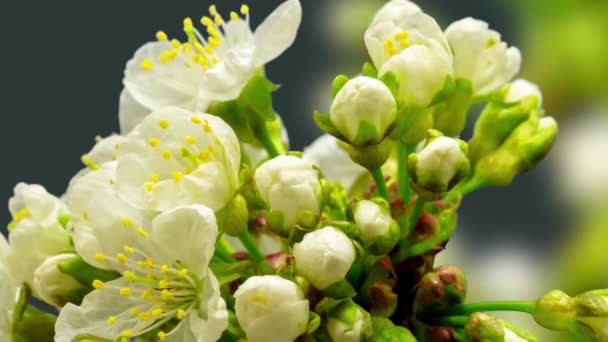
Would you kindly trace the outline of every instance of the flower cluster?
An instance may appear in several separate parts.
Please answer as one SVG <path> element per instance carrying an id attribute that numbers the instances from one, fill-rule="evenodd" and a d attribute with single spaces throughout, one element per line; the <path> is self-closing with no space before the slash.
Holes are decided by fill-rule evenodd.
<path id="1" fill-rule="evenodd" d="M 483 187 L 508 185 L 518 173 L 534 167 L 549 150 L 558 130 L 554 119 L 544 114 L 540 89 L 526 80 L 513 80 L 522 62 L 518 48 L 508 46 L 484 21 L 465 17 L 442 30 L 434 19 L 408 0 L 391 0 L 377 12 L 363 36 L 369 57 L 359 76 L 336 76 L 332 86 L 333 101 L 328 114 L 315 112 L 314 119 L 325 134 L 302 153 L 288 150 L 282 121 L 272 107 L 272 93 L 277 87 L 265 77 L 263 67 L 293 44 L 302 17 L 299 0 L 285 0 L 252 32 L 248 5 L 223 16 L 214 5 L 200 21 L 205 31 L 199 30 L 190 17 L 183 20 L 184 42 L 158 31 L 156 41 L 143 45 L 126 65 L 119 115 L 121 132 L 101 139 L 81 158 L 85 167 L 73 177 L 64 195 L 56 198 L 39 185 L 18 184 L 8 206 L 14 219 L 8 224 L 8 241 L 0 239 L 0 340 L 28 340 L 53 336 L 55 341 L 204 341 L 536 341 L 532 335 L 484 312 L 502 309 L 531 313 L 540 325 L 600 341 L 608 339 L 607 290 L 592 291 L 572 298 L 556 290 L 536 302 L 499 302 L 466 304 L 466 278 L 457 266 L 434 267 L 434 259 L 453 234 L 462 197 Z M 472 104 L 486 104 L 470 140 L 459 139 Z M 40 311 L 29 301 L 33 296 L 59 309 L 57 316 Z"/>

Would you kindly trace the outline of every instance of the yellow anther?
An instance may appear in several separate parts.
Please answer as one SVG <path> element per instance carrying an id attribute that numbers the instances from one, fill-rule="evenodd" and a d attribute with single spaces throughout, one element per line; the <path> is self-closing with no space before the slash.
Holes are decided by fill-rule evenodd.
<path id="1" fill-rule="evenodd" d="M 122 221 L 121 222 L 124 228 L 129 228 L 133 226 L 133 221 L 129 218 L 124 218 L 120 220 Z"/>
<path id="2" fill-rule="evenodd" d="M 133 317 L 137 316 L 137 315 L 139 312 L 139 308 L 137 307 L 133 307 L 130 311 L 130 315 Z"/>
<path id="3" fill-rule="evenodd" d="M 401 40 L 400 43 L 400 47 L 401 49 L 405 49 L 411 46 L 411 42 L 410 44 L 409 40 L 405 39 L 406 40 Z"/>
<path id="4" fill-rule="evenodd" d="M 232 11 L 231 13 L 230 11 L 230 16 L 231 20 L 236 21 L 238 21 L 240 18 L 236 12 Z"/>
<path id="5" fill-rule="evenodd" d="M 240 13 L 244 15 L 248 14 L 249 12 L 249 7 L 247 5 L 243 4 L 240 8 Z"/>
<path id="6" fill-rule="evenodd" d="M 214 50 L 212 46 L 208 46 L 204 47 L 204 52 L 209 55 L 212 55 L 214 52 Z"/>
<path id="7" fill-rule="evenodd" d="M 144 59 L 141 64 L 140 67 L 146 71 L 150 71 L 153 67 L 153 61 L 150 59 Z"/>
<path id="8" fill-rule="evenodd" d="M 162 152 L 162 157 L 167 160 L 170 159 L 171 159 L 172 155 L 171 151 L 167 149 Z"/>
<path id="9" fill-rule="evenodd" d="M 129 288 L 122 288 L 119 290 L 119 294 L 124 297 L 127 297 L 131 295 L 131 289 Z"/>
<path id="10" fill-rule="evenodd" d="M 148 144 L 152 147 L 157 147 L 159 144 L 159 140 L 156 138 L 150 138 L 148 142 Z"/>
<path id="11" fill-rule="evenodd" d="M 163 331 L 159 331 L 157 334 L 157 335 L 160 340 L 164 340 L 166 337 L 166 333 Z"/>
<path id="12" fill-rule="evenodd" d="M 409 36 L 409 32 L 407 31 L 402 31 L 395 34 L 395 38 L 396 40 L 400 40 L 407 39 Z"/>
<path id="13" fill-rule="evenodd" d="M 208 41 L 210 46 L 215 49 L 215 48 L 219 47 L 219 39 L 215 37 L 210 37 Z"/>
<path id="14" fill-rule="evenodd" d="M 103 139 L 100 135 L 96 135 L 95 138 L 95 142 L 99 142 Z"/>
<path id="15" fill-rule="evenodd" d="M 156 278 L 156 274 L 153 272 L 151 272 L 147 274 L 147 278 L 150 279 L 155 280 Z"/>
<path id="16" fill-rule="evenodd" d="M 191 116 L 191 121 L 195 124 L 201 124 L 202 122 L 200 118 L 196 116 Z"/>
<path id="17" fill-rule="evenodd" d="M 185 140 L 188 144 L 193 145 L 197 143 L 197 142 L 196 138 L 195 138 L 191 136 L 187 136 L 186 135 Z"/>
<path id="18" fill-rule="evenodd" d="M 152 288 L 148 288 L 144 290 L 141 296 L 142 301 L 143 300 L 146 300 L 154 294 L 154 290 Z"/>
<path id="19" fill-rule="evenodd" d="M 213 65 L 215 65 L 219 63 L 219 60 L 215 57 L 213 57 L 212 61 L 211 61 Z"/>
<path id="20" fill-rule="evenodd" d="M 212 36 L 217 37 L 219 37 L 219 33 L 213 26 L 209 26 L 208 28 L 207 26 L 207 33 Z"/>
<path id="21" fill-rule="evenodd" d="M 148 233 L 141 227 L 140 226 L 137 230 L 137 233 L 142 237 L 147 237 L 148 235 Z"/>
<path id="22" fill-rule="evenodd" d="M 211 127 L 206 119 L 203 125 L 203 129 L 205 133 L 211 133 L 212 131 Z"/>
<path id="23" fill-rule="evenodd" d="M 126 270 L 123 274 L 124 277 L 129 280 L 132 281 L 134 280 L 136 276 L 135 275 L 133 272 Z"/>
<path id="24" fill-rule="evenodd" d="M 133 331 L 128 329 L 123 331 L 122 331 L 121 335 L 122 337 L 126 337 L 128 338 L 133 336 Z"/>
<path id="25" fill-rule="evenodd" d="M 97 279 L 93 281 L 92 286 L 96 289 L 102 289 L 104 286 L 105 285 L 103 281 L 99 280 L 98 281 Z"/>
<path id="26" fill-rule="evenodd" d="M 107 324 L 111 326 L 111 325 L 115 324 L 116 320 L 116 317 L 112 316 L 109 316 L 107 320 Z"/>
<path id="27" fill-rule="evenodd" d="M 141 312 L 143 313 L 139 314 L 139 319 L 143 321 L 150 321 L 152 318 L 151 313 L 147 312 Z"/>
<path id="28" fill-rule="evenodd" d="M 205 162 L 209 160 L 209 153 L 204 151 L 202 152 L 200 152 L 197 156 L 197 160 L 198 158 L 201 162 Z"/>
<path id="29" fill-rule="evenodd" d="M 23 220 L 26 217 L 30 216 L 30 211 L 26 208 L 24 207 L 13 216 L 14 221 L 19 222 Z"/>
<path id="30" fill-rule="evenodd" d="M 106 258 L 105 254 L 101 253 L 96 253 L 94 257 L 95 260 L 99 262 L 103 262 L 107 259 Z"/>
<path id="31" fill-rule="evenodd" d="M 118 253 L 116 257 L 117 261 L 121 264 L 124 265 L 128 262 L 128 258 L 122 253 Z"/>
<path id="32" fill-rule="evenodd" d="M 89 156 L 85 154 L 81 158 L 81 160 L 85 166 L 86 166 L 92 170 L 98 170 L 101 168 L 91 160 Z"/>
<path id="33" fill-rule="evenodd" d="M 396 47 L 395 47 L 393 42 L 392 39 L 387 39 L 384 45 L 385 52 L 389 55 L 391 56 L 394 55 L 398 52 Z"/>
<path id="34" fill-rule="evenodd" d="M 167 64 L 171 59 L 168 52 L 166 50 L 159 55 L 159 59 L 163 64 Z"/>
<path id="35" fill-rule="evenodd" d="M 209 8 L 209 13 L 213 16 L 218 15 L 217 10 L 215 5 L 211 5 Z"/>
<path id="36" fill-rule="evenodd" d="M 127 245 L 126 245 L 122 247 L 124 248 L 123 249 L 127 254 L 132 255 L 134 253 L 134 249 L 131 247 Z"/>
<path id="37" fill-rule="evenodd" d="M 152 315 L 153 317 L 157 317 L 161 315 L 163 313 L 163 309 L 161 308 L 157 308 L 152 311 Z"/>
<path id="38" fill-rule="evenodd" d="M 188 269 L 186 268 L 182 268 L 179 272 L 179 276 L 184 277 L 188 274 Z"/>
<path id="39" fill-rule="evenodd" d="M 190 174 L 193 170 L 193 168 L 192 167 L 188 165 L 188 167 L 187 165 L 184 169 L 184 171 L 186 174 Z"/>
<path id="40" fill-rule="evenodd" d="M 192 50 L 192 45 L 189 43 L 184 43 L 182 46 L 183 51 L 186 53 L 190 53 Z"/>
<path id="41" fill-rule="evenodd" d="M 207 26 L 211 26 L 213 25 L 213 21 L 209 17 L 205 16 L 203 16 L 200 21 L 202 25 Z"/>
<path id="42" fill-rule="evenodd" d="M 185 310 L 181 308 L 177 310 L 176 317 L 180 320 L 184 318 L 185 314 Z"/>
<path id="43" fill-rule="evenodd" d="M 150 176 L 150 180 L 151 178 L 152 182 L 157 183 L 159 182 L 159 177 L 157 173 L 152 173 Z"/>
<path id="44" fill-rule="evenodd" d="M 166 33 L 162 31 L 158 31 L 156 34 L 156 36 L 157 40 L 161 41 L 165 41 L 169 38 L 168 37 Z"/>
<path id="45" fill-rule="evenodd" d="M 144 185 L 146 189 L 148 192 L 152 192 L 154 189 L 154 183 L 150 182 L 146 182 Z"/>
<path id="46" fill-rule="evenodd" d="M 486 44 L 485 48 L 487 49 L 491 48 L 495 45 L 496 45 L 497 42 L 495 38 L 494 37 L 490 37 L 486 43 Z"/>
<path id="47" fill-rule="evenodd" d="M 184 19 L 183 22 L 184 29 L 192 29 L 193 27 L 193 22 L 191 18 L 189 17 L 188 17 Z"/>
<path id="48" fill-rule="evenodd" d="M 173 171 L 172 174 L 174 181 L 178 183 L 182 181 L 183 179 L 183 173 L 179 171 Z"/>
<path id="49" fill-rule="evenodd" d="M 217 26 L 220 26 L 222 24 L 222 20 L 220 16 L 218 15 L 217 15 L 214 17 L 214 21 Z"/>
<path id="50" fill-rule="evenodd" d="M 168 281 L 167 279 L 163 279 L 159 281 L 159 288 L 164 289 L 168 288 Z"/>
<path id="51" fill-rule="evenodd" d="M 169 290 L 165 289 L 164 288 L 161 292 L 161 298 L 166 301 L 170 299 L 171 297 Z"/>
<path id="52" fill-rule="evenodd" d="M 86 210 L 84 211 L 82 216 L 85 221 L 88 221 L 89 219 L 88 211 Z"/>
<path id="53" fill-rule="evenodd" d="M 181 47 L 181 43 L 180 41 L 176 39 L 172 39 L 170 42 L 172 46 L 172 47 L 176 49 Z M 169 52 L 171 51 L 166 51 Z"/>
<path id="54" fill-rule="evenodd" d="M 168 270 L 168 265 L 164 264 L 163 264 L 160 269 L 160 273 L 163 274 L 167 272 Z"/>
<path id="55" fill-rule="evenodd" d="M 158 123 L 161 128 L 166 129 L 169 127 L 169 122 L 167 120 L 163 119 L 160 119 Z"/>
<path id="56" fill-rule="evenodd" d="M 137 264 L 137 266 L 141 269 L 145 269 L 147 268 L 147 264 L 146 263 L 142 261 L 138 261 Z"/>
<path id="57" fill-rule="evenodd" d="M 155 265 L 156 265 L 154 260 L 150 259 L 148 259 L 145 261 L 147 266 L 151 267 L 155 267 Z"/>

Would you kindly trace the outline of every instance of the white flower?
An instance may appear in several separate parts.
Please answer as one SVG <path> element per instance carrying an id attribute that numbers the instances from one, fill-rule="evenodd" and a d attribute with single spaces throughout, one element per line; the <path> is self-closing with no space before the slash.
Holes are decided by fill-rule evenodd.
<path id="1" fill-rule="evenodd" d="M 35 270 L 34 275 L 33 288 L 39 298 L 47 303 L 61 308 L 65 303 L 69 301 L 70 296 L 75 294 L 79 291 L 84 290 L 85 286 L 71 276 L 65 273 L 59 268 L 60 264 L 71 260 L 80 258 L 77 254 L 71 253 L 63 253 L 47 259 Z"/>
<path id="2" fill-rule="evenodd" d="M 208 266 L 213 253 L 218 232 L 214 214 L 211 209 L 198 205 L 179 207 L 152 217 L 149 212 L 138 210 L 108 190 L 97 195 L 90 209 L 90 221 L 101 247 L 94 258 L 99 262 L 106 263 L 110 269 L 120 272 L 121 278 L 105 283 L 97 280 L 92 284 L 96 289 L 85 297 L 80 307 L 69 303 L 61 310 L 55 326 L 57 342 L 67 342 L 82 334 L 88 334 L 112 340 L 122 336 L 128 337 L 140 335 L 158 328 L 158 338 L 170 341 L 217 341 L 227 326 L 228 315 L 225 303 L 220 294 L 218 281 Z M 175 318 L 180 322 L 176 325 L 164 324 Z"/>
<path id="3" fill-rule="evenodd" d="M 522 100 L 531 96 L 536 96 L 538 100 L 538 107 L 540 108 L 542 105 L 542 94 L 540 88 L 535 84 L 526 80 L 522 79 L 517 79 L 512 82 L 506 94 L 505 98 L 505 102 L 510 103 L 518 102 Z"/>
<path id="4" fill-rule="evenodd" d="M 381 77 L 388 72 L 394 72 L 400 84 L 399 97 L 411 105 L 422 107 L 429 105 L 433 99 L 443 88 L 447 78 L 452 76 L 453 56 L 447 41 L 435 20 L 423 12 L 412 9 L 403 11 L 403 17 L 394 20 L 380 21 L 369 27 L 365 33 L 365 43 L 370 56 Z"/>
<path id="5" fill-rule="evenodd" d="M 313 164 L 308 161 L 292 156 L 279 156 L 262 164 L 256 171 L 254 176 L 256 184 L 260 192 L 262 197 L 271 211 L 280 212 L 283 217 L 283 224 L 284 228 L 290 228 L 295 225 L 302 214 L 306 212 L 316 215 L 320 215 L 321 191 L 321 187 L 318 176 L 318 171 L 314 169 Z"/>
<path id="6" fill-rule="evenodd" d="M 246 334 L 248 341 L 253 342 L 275 341 L 280 342 L 290 342 L 306 332 L 309 318 L 309 302 L 305 298 L 300 288 L 295 283 L 274 275 L 269 276 L 253 276 L 246 280 L 237 290 L 234 295 L 235 299 L 235 311 L 239 324 Z"/>
<path id="7" fill-rule="evenodd" d="M 330 111 L 330 119 L 332 123 L 338 130 L 343 135 L 353 144 L 378 143 L 383 139 L 387 129 L 393 122 L 397 115 L 397 106 L 394 97 L 386 85 L 380 81 L 371 77 L 359 76 L 348 81 L 337 94 L 332 104 Z M 365 123 L 367 130 L 362 131 L 360 130 Z M 375 132 L 368 132 L 371 127 L 375 128 Z"/>
<path id="8" fill-rule="evenodd" d="M 507 44 L 501 41 L 500 33 L 490 29 L 487 22 L 468 17 L 453 23 L 446 29 L 445 33 L 454 54 L 454 75 L 459 78 L 470 80 L 473 87 L 473 91 L 476 96 L 484 96 L 500 88 L 510 80 L 519 72 L 521 61 L 521 52 L 515 47 L 507 48 Z"/>
<path id="9" fill-rule="evenodd" d="M 422 11 L 417 5 L 412 2 L 408 0 L 392 0 L 387 2 L 384 6 L 377 11 L 369 26 L 372 26 L 381 22 L 390 21 L 397 23 L 401 23 L 405 21 L 405 17 L 406 18 L 413 14 Z"/>
<path id="10" fill-rule="evenodd" d="M 9 226 L 9 235 L 10 247 L 7 257 L 7 266 L 14 277 L 20 282 L 24 282 L 32 286 L 35 269 L 46 259 L 60 253 L 72 250 L 69 234 L 60 221 L 65 218 L 68 212 L 65 205 L 61 200 L 50 194 L 41 185 L 31 185 L 20 183 L 15 186 L 14 195 L 9 201 L 9 209 L 13 217 L 13 221 Z"/>
<path id="11" fill-rule="evenodd" d="M 296 270 L 306 278 L 311 284 L 320 289 L 324 289 L 337 282 L 343 279 L 353 263 L 355 259 L 356 253 L 353 243 L 343 232 L 333 227 L 328 226 L 326 227 L 306 234 L 301 242 L 294 245 L 293 252 L 295 259 Z"/>
<path id="12" fill-rule="evenodd" d="M 328 134 L 323 134 L 313 141 L 309 146 L 304 148 L 303 153 L 303 159 L 307 160 L 321 168 L 324 177 L 329 180 L 341 183 L 347 190 L 350 189 L 357 179 L 362 175 L 367 174 L 367 170 L 363 167 L 353 162 L 346 151 L 340 147 L 336 138 Z"/>
<path id="13" fill-rule="evenodd" d="M 195 111 L 205 110 L 211 101 L 225 101 L 237 98 L 248 81 L 258 69 L 268 62 L 275 59 L 294 42 L 301 20 L 301 6 L 299 0 L 287 0 L 276 9 L 252 32 L 249 23 L 249 8 L 243 5 L 240 10 L 242 17 L 231 11 L 229 20 L 224 20 L 213 5 L 209 10 L 211 17 L 203 17 L 201 21 L 209 35 L 206 39 L 194 26 L 190 18 L 184 19 L 184 27 L 188 40 L 185 44 L 174 39 L 169 42 L 166 34 L 162 32 L 157 33 L 158 42 L 150 42 L 142 46 L 127 64 L 123 82 L 125 87 L 120 100 L 120 117 L 121 131 L 126 134 L 134 127 L 149 113 L 167 106 L 176 106 Z"/>
<path id="14" fill-rule="evenodd" d="M 10 341 L 11 339 L 12 316 L 14 307 L 16 303 L 16 299 L 18 290 L 17 286 L 17 282 L 10 274 L 6 264 L 6 257 L 9 252 L 9 247 L 6 240 L 3 235 L 0 234 L 0 284 L 2 284 L 0 287 L 0 341 Z"/>
<path id="15" fill-rule="evenodd" d="M 372 242 L 389 234 L 391 226 L 393 222 L 391 215 L 377 204 L 368 200 L 362 200 L 357 203 L 354 212 L 354 222 L 360 230 L 361 237 L 364 242 Z"/>

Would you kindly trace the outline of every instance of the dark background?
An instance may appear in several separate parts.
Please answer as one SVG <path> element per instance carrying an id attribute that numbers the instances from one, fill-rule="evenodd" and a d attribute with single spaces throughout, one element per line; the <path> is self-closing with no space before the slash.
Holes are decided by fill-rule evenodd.
<path id="1" fill-rule="evenodd" d="M 69 180 L 82 166 L 79 157 L 93 147 L 95 135 L 105 136 L 118 130 L 117 108 L 124 65 L 140 45 L 154 38 L 155 31 L 162 29 L 170 35 L 181 37 L 181 20 L 188 15 L 197 21 L 207 10 L 209 1 L 68 1 L 16 1 L 3 4 L 0 13 L 0 29 L 3 34 L 3 46 L 0 61 L 2 72 L 0 143 L 2 150 L 0 198 L 5 204 L 12 195 L 12 189 L 17 182 L 40 183 L 55 195 L 63 194 Z M 341 73 L 353 74 L 358 71 L 338 60 L 341 50 L 327 38 L 327 26 L 320 23 L 330 2 L 349 1 L 345 0 L 323 1 L 302 0 L 304 17 L 298 38 L 289 50 L 267 66 L 268 78 L 283 85 L 275 95 L 275 108 L 282 116 L 289 131 L 292 149 L 301 149 L 321 133 L 312 121 L 312 111 L 328 103 L 331 76 Z M 547 166 L 542 166 L 528 174 L 518 177 L 511 188 L 482 190 L 466 199 L 460 219 L 466 226 L 466 235 L 484 241 L 488 249 L 495 242 L 511 239 L 541 252 L 557 238 L 565 224 L 549 191 L 549 181 L 545 175 Z M 452 21 L 468 15 L 487 20 L 510 44 L 517 45 L 517 17 L 500 1 L 436 0 L 418 2 L 426 12 L 436 17 L 443 29 Z M 255 27 L 280 1 L 249 1 Z M 223 0 L 216 3 L 222 13 L 238 9 L 241 1 Z M 361 37 L 357 59 L 360 66 L 366 57 Z M 11 219 L 5 208 L 0 221 L 7 224 Z M 310 92 L 323 95 L 317 101 Z"/>

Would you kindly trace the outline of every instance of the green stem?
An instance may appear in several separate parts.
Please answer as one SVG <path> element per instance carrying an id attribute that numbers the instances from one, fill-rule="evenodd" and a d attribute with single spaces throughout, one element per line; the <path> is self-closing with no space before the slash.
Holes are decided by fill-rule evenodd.
<path id="1" fill-rule="evenodd" d="M 432 325 L 446 327 L 444 326 L 457 327 L 463 327 L 465 326 L 467 322 L 469 317 L 467 316 L 462 316 L 458 315 L 460 316 L 441 316 L 436 318 L 431 321 Z"/>
<path id="2" fill-rule="evenodd" d="M 454 337 L 457 342 L 468 342 L 469 340 L 462 329 L 456 329 L 454 333 Z"/>
<path id="3" fill-rule="evenodd" d="M 251 259 L 258 268 L 259 272 L 263 274 L 272 274 L 274 273 L 271 265 L 266 261 L 263 253 L 259 249 L 257 245 L 251 236 L 248 230 L 245 230 L 239 237 L 240 240 L 249 253 Z"/>
<path id="4" fill-rule="evenodd" d="M 514 311 L 528 313 L 533 313 L 536 307 L 536 302 L 532 301 L 496 301 L 492 302 L 485 302 L 466 304 L 455 305 L 443 314 L 450 315 L 469 315 L 476 312 L 501 311 Z"/>
<path id="5" fill-rule="evenodd" d="M 375 168 L 369 170 L 376 184 L 378 193 L 385 199 L 389 202 L 389 193 L 384 178 L 384 176 L 379 166 Z"/>
<path id="6" fill-rule="evenodd" d="M 270 157 L 273 158 L 278 156 L 284 154 L 284 150 L 282 146 L 280 147 L 276 145 L 271 136 L 265 123 L 262 123 L 256 130 L 256 136 L 260 141 L 264 147 Z"/>
<path id="7" fill-rule="evenodd" d="M 415 145 L 406 145 L 400 142 L 397 145 L 398 169 L 398 192 L 400 197 L 403 201 L 405 205 L 409 204 L 411 197 L 411 188 L 409 184 L 409 176 L 406 167 L 407 161 L 407 157 L 415 150 Z"/>
<path id="8" fill-rule="evenodd" d="M 221 237 L 217 242 L 216 244 L 215 253 L 218 257 L 227 262 L 235 262 L 235 259 L 231 255 L 235 252 L 234 251 L 232 247 L 227 240 L 223 237 Z"/>
<path id="9" fill-rule="evenodd" d="M 408 220 L 409 226 L 406 232 L 404 233 L 406 234 L 413 230 L 419 219 L 422 213 L 422 211 L 426 202 L 418 196 L 417 198 L 414 206 Z"/>

